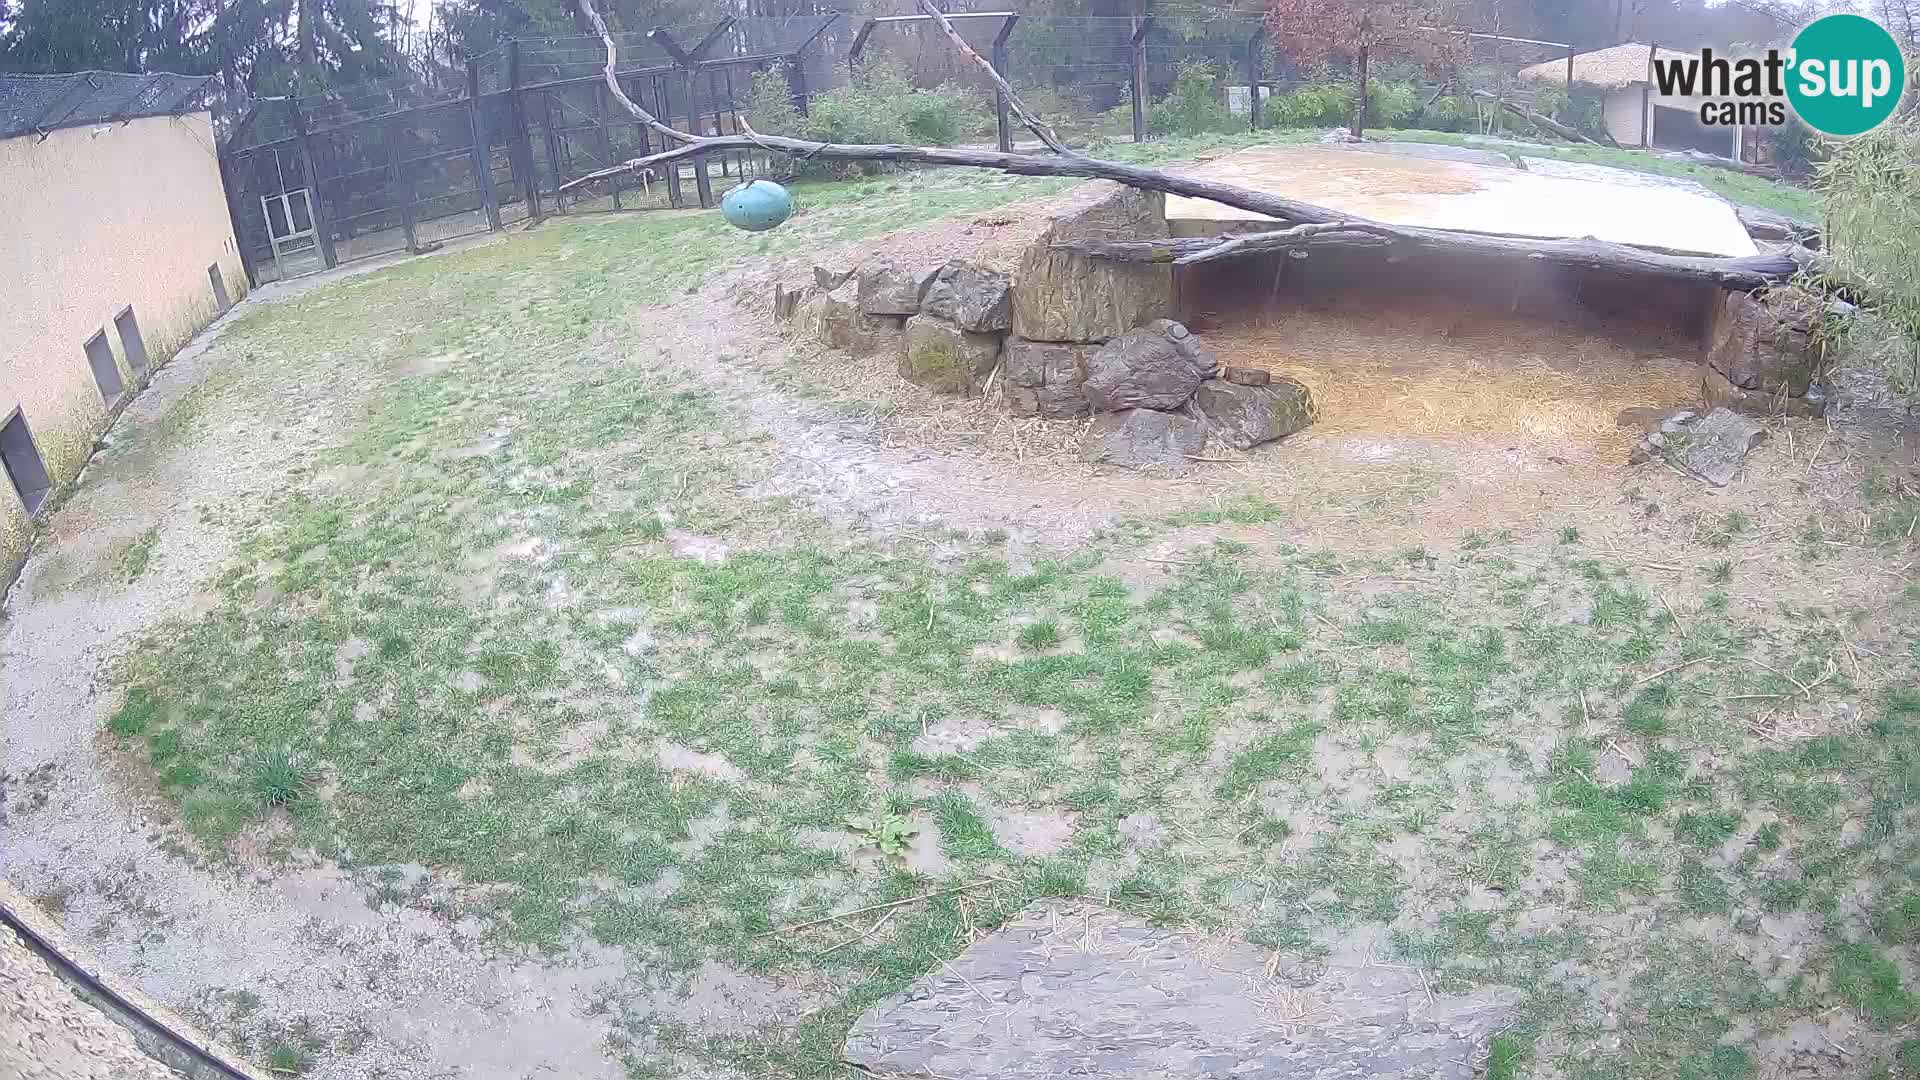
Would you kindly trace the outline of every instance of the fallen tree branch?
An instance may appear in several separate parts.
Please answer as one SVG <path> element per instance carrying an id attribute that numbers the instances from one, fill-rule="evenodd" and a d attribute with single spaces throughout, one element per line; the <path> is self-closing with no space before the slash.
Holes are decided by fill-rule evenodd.
<path id="1" fill-rule="evenodd" d="M 1490 92 L 1476 90 L 1471 92 L 1471 96 L 1492 101 L 1504 109 L 1544 130 L 1551 132 L 1567 140 L 1592 145 L 1602 145 L 1598 141 L 1574 129 L 1543 115 L 1500 97 Z M 1608 145 L 1613 144 L 1609 136 Z"/>
<path id="2" fill-rule="evenodd" d="M 1547 264 L 1712 284 L 1731 290 L 1765 289 L 1790 279 L 1801 267 L 1786 253 L 1733 258 L 1671 254 L 1588 238 L 1574 239 L 1537 238 L 1398 225 L 1355 219 L 1230 236 L 1130 241 L 1082 241 L 1056 245 L 1058 249 L 1115 261 L 1192 265 L 1213 260 L 1329 245 L 1394 244 L 1414 253 L 1519 258 Z"/>
<path id="3" fill-rule="evenodd" d="M 1264 251 L 1283 250 L 1303 246 L 1310 238 L 1331 233 L 1364 233 L 1368 231 L 1345 221 L 1297 225 L 1283 230 L 1206 238 L 1207 247 L 1171 259 L 1173 265 L 1182 266 Z"/>
<path id="4" fill-rule="evenodd" d="M 982 69 L 1007 102 L 1009 108 L 1036 137 L 1054 153 L 1064 156 L 1078 156 L 1061 142 L 1051 128 L 1028 111 L 1008 82 L 991 64 L 969 45 L 940 8 L 930 0 L 917 0 L 918 9 L 935 22 L 958 51 Z"/>
<path id="5" fill-rule="evenodd" d="M 1214 201 L 1278 219 L 1302 223 L 1343 220 L 1342 216 L 1326 208 L 1287 197 L 1145 167 L 1076 155 L 1002 153 L 997 151 L 887 144 L 834 144 L 756 133 L 699 138 L 690 144 L 595 171 L 560 186 L 564 192 L 586 184 L 712 152 L 759 149 L 831 161 L 881 161 L 986 168 L 1016 175 L 1070 177 L 1111 180 L 1136 188 Z"/>

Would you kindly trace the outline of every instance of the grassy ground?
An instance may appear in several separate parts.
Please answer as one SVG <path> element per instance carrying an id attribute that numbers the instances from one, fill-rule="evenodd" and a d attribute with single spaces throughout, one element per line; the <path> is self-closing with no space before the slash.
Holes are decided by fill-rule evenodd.
<path id="1" fill-rule="evenodd" d="M 1498 1045 L 1492 1075 L 1749 1077 L 1772 1035 L 1833 1008 L 1858 1016 L 1868 1033 L 1844 1067 L 1854 1075 L 1916 1075 L 1914 947 L 1920 932 L 1920 693 L 1911 689 L 1920 588 L 1871 609 L 1781 600 L 1741 568 L 1753 521 L 1706 515 L 1659 571 L 1531 519 L 1425 546 L 1383 551 L 1362 536 L 1306 547 L 1275 539 L 1295 511 L 1279 493 L 1120 522 L 1087 545 L 1027 557 L 996 532 L 876 534 L 833 527 L 806 507 L 752 495 L 774 449 L 722 399 L 636 345 L 626 321 L 732 259 L 814 247 L 1059 186 L 928 173 L 805 190 L 812 214 L 758 239 L 727 231 L 713 214 L 559 219 L 505 242 L 391 268 L 242 316 L 218 346 L 250 362 L 196 392 L 269 403 L 300 378 L 368 381 L 382 387 L 217 582 L 217 605 L 129 653 L 111 728 L 210 851 L 255 834 L 361 865 L 417 862 L 466 883 L 469 908 L 495 918 L 501 947 L 549 947 L 582 933 L 680 973 L 712 960 L 812 987 L 817 998 L 751 1036 L 723 1036 L 625 1015 L 634 1077 L 659 1075 L 662 1048 L 683 1051 L 752 1076 L 826 1076 L 851 1018 L 1035 896 L 1090 895 L 1175 925 L 1233 932 L 1277 949 L 1313 953 L 1333 933 L 1374 928 L 1441 988 L 1492 980 L 1528 991 L 1527 1023 Z M 983 885 L 904 907 L 865 938 L 838 924 L 768 936 L 781 925 L 978 881 Z M 1902 560 L 1912 505 L 1874 502 L 1870 544 Z M 135 435 L 157 453 L 198 438 L 192 398 L 177 422 Z M 139 575 L 154 541 L 145 537 L 122 569 Z M 1818 718 L 1818 735 L 1791 731 L 1789 717 Z M 1671 604 L 1676 580 L 1702 599 Z"/>

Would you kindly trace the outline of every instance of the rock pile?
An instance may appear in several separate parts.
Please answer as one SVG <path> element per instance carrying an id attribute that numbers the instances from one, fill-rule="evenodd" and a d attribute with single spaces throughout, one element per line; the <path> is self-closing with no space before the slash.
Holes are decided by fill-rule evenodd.
<path id="1" fill-rule="evenodd" d="M 1097 347 L 1087 359 L 1084 395 L 1096 418 L 1083 440 L 1083 456 L 1094 462 L 1131 467 L 1183 465 L 1202 450 L 1209 434 L 1235 449 L 1246 450 L 1304 429 L 1313 422 L 1314 408 L 1308 387 L 1292 379 L 1275 379 L 1265 370 L 1221 366 L 1215 354 L 1181 322 L 1158 318 Z"/>
<path id="2" fill-rule="evenodd" d="M 794 319 L 829 346 L 859 355 L 897 354 L 901 377 L 938 393 L 983 393 L 997 365 L 1006 377 L 995 381 L 1014 415 L 1067 419 L 1085 417 L 1090 411 L 1082 389 L 1088 348 L 1170 312 L 1173 300 L 1171 268 L 1098 261 L 1054 248 L 1066 240 L 1167 237 L 1163 196 L 1102 182 L 1081 186 L 1037 214 L 1017 258 L 994 260 L 958 258 L 908 266 L 882 256 L 857 263 L 823 261 L 815 265 L 810 280 L 780 283 L 775 290 L 774 313 L 781 320 Z"/>
<path id="3" fill-rule="evenodd" d="M 896 355 L 900 377 L 936 392 L 970 396 L 995 389 L 1013 416 L 1068 420 L 1095 416 L 1084 450 L 1090 460 L 1128 466 L 1183 464 L 1202 449 L 1209 434 L 1242 450 L 1299 430 L 1312 422 L 1312 402 L 1305 386 L 1256 369 L 1223 367 L 1196 335 L 1166 317 L 1175 307 L 1171 267 L 1090 259 L 1057 246 L 1080 240 L 1166 238 L 1163 195 L 1099 181 L 1076 188 L 1037 214 L 1016 260 L 953 259 L 910 266 L 882 256 L 854 263 L 821 261 L 808 279 L 776 285 L 773 311 L 834 348 L 858 355 Z"/>
<path id="4" fill-rule="evenodd" d="M 1688 474 L 1718 486 L 1726 486 L 1735 477 L 1749 452 L 1766 439 L 1766 431 L 1756 422 L 1724 407 L 1717 407 L 1704 415 L 1691 411 L 1675 412 L 1660 422 L 1657 429 L 1647 432 L 1634 447 L 1630 460 L 1637 464 L 1661 459 Z"/>

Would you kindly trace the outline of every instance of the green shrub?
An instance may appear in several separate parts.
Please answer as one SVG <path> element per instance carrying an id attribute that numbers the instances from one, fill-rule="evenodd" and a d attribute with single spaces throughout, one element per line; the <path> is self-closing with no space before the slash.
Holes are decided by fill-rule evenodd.
<path id="1" fill-rule="evenodd" d="M 931 91 L 914 91 L 907 96 L 902 107 L 906 126 L 912 141 L 925 145 L 946 146 L 958 143 L 981 126 L 983 111 L 979 100 L 971 89 L 944 85 Z"/>
<path id="2" fill-rule="evenodd" d="M 1243 122 L 1229 111 L 1219 86 L 1219 71 L 1212 62 L 1183 62 L 1177 69 L 1174 82 L 1168 94 L 1151 105 L 1148 117 L 1149 132 L 1159 136 L 1177 135 L 1190 136 L 1213 132 L 1228 132 L 1240 127 Z"/>
<path id="3" fill-rule="evenodd" d="M 1366 122 L 1366 127 L 1403 127 L 1408 125 L 1422 104 L 1424 97 L 1417 86 L 1404 82 L 1386 83 L 1369 79 Z"/>
<path id="4" fill-rule="evenodd" d="M 1344 80 L 1303 85 L 1287 93 L 1273 96 L 1264 105 L 1263 126 L 1273 128 L 1302 128 L 1343 127 L 1351 124 L 1353 109 L 1353 84 Z M 1411 82 L 1369 80 L 1367 127 L 1433 126 L 1430 117 L 1420 117 L 1420 107 L 1426 95 L 1419 86 Z"/>
<path id="5" fill-rule="evenodd" d="M 792 135 L 800 130 L 801 117 L 793 102 L 793 90 L 784 64 L 776 65 L 753 76 L 749 93 L 747 113 L 747 121 L 756 131 L 767 134 Z"/>
<path id="6" fill-rule="evenodd" d="M 1275 128 L 1293 128 L 1342 126 L 1350 122 L 1352 109 L 1352 92 L 1350 84 L 1342 82 L 1324 82 L 1301 86 L 1287 93 L 1272 96 L 1263 103 L 1263 126 Z"/>
<path id="7" fill-rule="evenodd" d="M 1435 99 L 1417 119 L 1417 126 L 1433 130 L 1453 132 L 1468 132 L 1476 130 L 1478 125 L 1478 114 L 1472 99 L 1459 95 L 1447 95 Z"/>
<path id="8" fill-rule="evenodd" d="M 1773 163 L 1784 177 L 1803 181 L 1813 176 L 1818 166 L 1828 158 L 1826 147 L 1814 133 L 1795 116 L 1789 114 L 1787 123 L 1770 129 L 1768 133 Z"/>
<path id="9" fill-rule="evenodd" d="M 908 141 L 904 103 L 913 90 L 904 69 L 883 60 L 870 60 L 855 69 L 847 83 L 812 98 L 808 115 L 802 120 L 803 136 L 824 141 L 844 143 L 896 143 Z"/>
<path id="10" fill-rule="evenodd" d="M 1864 282 L 1871 302 L 1866 318 L 1855 318 L 1850 345 L 1858 359 L 1879 367 L 1897 390 L 1911 401 L 1920 401 L 1920 283 L 1912 269 L 1920 264 L 1920 202 L 1913 193 L 1920 190 L 1920 121 L 1910 119 L 1840 143 L 1831 159 L 1818 167 L 1826 208 L 1826 243 L 1839 279 Z"/>
<path id="11" fill-rule="evenodd" d="M 1604 134 L 1603 89 L 1589 84 L 1576 82 L 1570 91 L 1565 85 L 1547 84 L 1536 91 L 1534 109 L 1596 140 Z M 1524 123 L 1509 113 L 1508 118 L 1516 124 Z"/>
<path id="12" fill-rule="evenodd" d="M 804 138 L 841 143 L 912 143 L 949 146 L 982 129 L 989 119 L 979 94 L 968 88 L 946 85 L 930 90 L 914 89 L 903 67 L 885 60 L 870 60 L 855 70 L 847 83 L 811 98 L 808 114 L 801 116 L 791 103 L 791 92 L 785 71 L 776 68 L 754 76 L 747 117 L 757 130 L 785 133 Z M 804 171 L 881 171 L 884 163 L 853 162 L 832 166 L 814 163 Z"/>

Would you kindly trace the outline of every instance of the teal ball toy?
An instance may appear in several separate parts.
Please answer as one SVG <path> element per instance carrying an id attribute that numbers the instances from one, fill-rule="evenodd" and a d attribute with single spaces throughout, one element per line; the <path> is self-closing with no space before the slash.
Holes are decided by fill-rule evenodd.
<path id="1" fill-rule="evenodd" d="M 722 214 L 729 223 L 745 231 L 760 232 L 774 228 L 789 218 L 794 210 L 792 195 L 781 185 L 770 180 L 756 179 L 736 186 L 725 194 L 721 203 Z"/>

